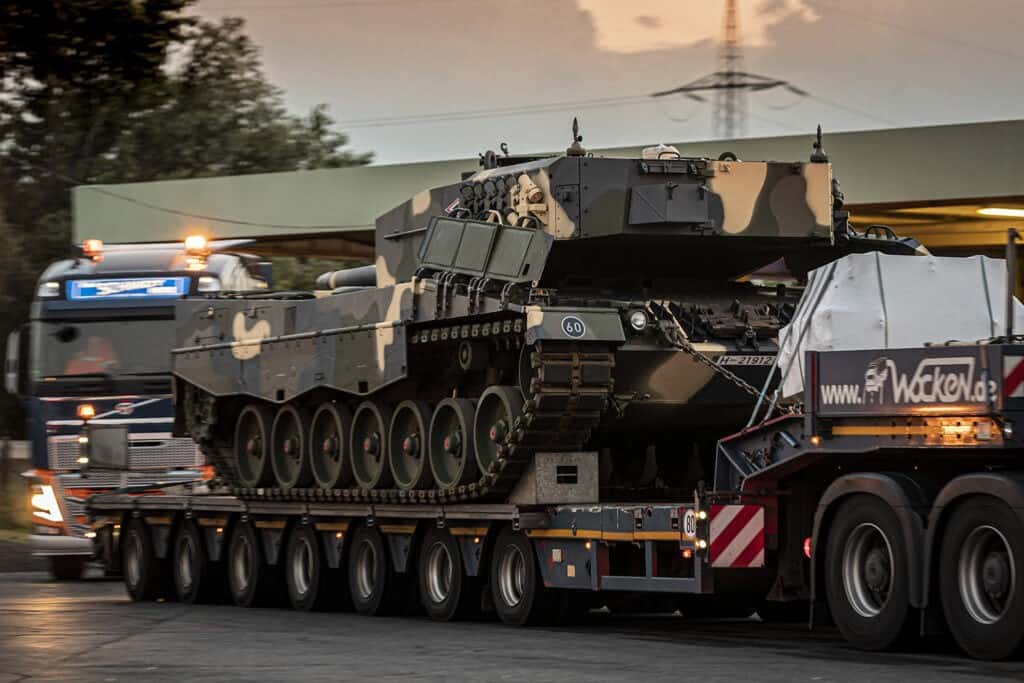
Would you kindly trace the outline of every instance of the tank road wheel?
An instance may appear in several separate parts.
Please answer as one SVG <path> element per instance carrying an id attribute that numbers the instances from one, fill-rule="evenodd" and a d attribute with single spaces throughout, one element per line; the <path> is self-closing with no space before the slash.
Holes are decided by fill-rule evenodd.
<path id="1" fill-rule="evenodd" d="M 270 452 L 271 444 L 271 427 L 273 420 L 273 414 L 267 407 L 256 404 L 250 404 L 243 409 L 237 418 L 234 443 L 234 453 L 241 485 L 249 489 L 269 485 L 273 480 Z"/>
<path id="2" fill-rule="evenodd" d="M 532 542 L 522 533 L 513 531 L 509 525 L 499 535 L 494 547 L 490 567 L 490 584 L 495 610 L 502 622 L 512 625 L 532 625 L 552 622 L 561 604 L 552 590 L 544 588 Z"/>
<path id="3" fill-rule="evenodd" d="M 939 581 L 943 608 L 947 623 L 957 643 L 972 657 L 990 660 L 1003 659 L 1019 653 L 1024 643 L 1024 526 L 1015 512 L 1004 503 L 993 498 L 976 497 L 957 507 L 944 534 L 940 559 Z"/>
<path id="4" fill-rule="evenodd" d="M 143 519 L 138 518 L 130 520 L 122 540 L 122 548 L 124 581 L 129 595 L 133 601 L 151 601 L 171 594 L 165 563 L 160 561 L 156 556 L 149 530 Z"/>
<path id="5" fill-rule="evenodd" d="M 856 647 L 866 650 L 883 650 L 895 646 L 910 635 L 912 625 L 910 617 L 908 561 L 900 524 L 894 512 L 883 500 L 871 495 L 856 495 L 845 501 L 837 511 L 829 534 L 826 555 L 826 592 L 833 617 L 843 636 Z"/>
<path id="6" fill-rule="evenodd" d="M 481 472 L 488 472 L 497 460 L 506 454 L 508 441 L 514 427 L 515 421 L 523 412 L 523 400 L 519 389 L 511 386 L 492 386 L 487 389 L 478 401 L 474 421 L 474 442 L 477 466 Z"/>
<path id="7" fill-rule="evenodd" d="M 306 446 L 306 436 L 309 432 L 309 419 L 307 414 L 292 405 L 285 405 L 279 409 L 273 423 L 271 457 L 273 472 L 278 485 L 285 490 L 307 487 L 313 481 Z"/>
<path id="8" fill-rule="evenodd" d="M 472 434 L 471 427 L 474 419 L 475 405 L 472 400 L 460 398 L 446 398 L 436 406 L 430 425 L 428 450 L 431 470 L 438 487 L 446 489 L 451 488 L 474 481 L 478 476 L 476 461 L 472 451 Z"/>
<path id="9" fill-rule="evenodd" d="M 432 415 L 429 404 L 420 401 L 404 401 L 397 406 L 390 424 L 389 433 L 388 452 L 391 470 L 395 484 L 402 490 L 423 489 L 429 487 L 432 481 L 431 470 L 427 463 L 426 448 L 428 429 Z"/>
<path id="10" fill-rule="evenodd" d="M 204 602 L 215 602 L 223 598 L 225 592 L 224 577 L 221 565 L 209 561 L 201 531 L 193 520 L 184 520 L 179 527 L 174 541 L 172 565 L 174 584 L 178 599 L 183 603 L 192 604 Z"/>
<path id="11" fill-rule="evenodd" d="M 321 405 L 314 414 L 310 425 L 309 456 L 312 474 L 316 485 L 324 490 L 348 486 L 352 480 L 352 472 L 349 460 L 348 441 L 351 429 L 352 420 L 350 412 L 342 405 L 328 402 Z"/>
<path id="12" fill-rule="evenodd" d="M 352 469 L 357 484 L 362 488 L 367 490 L 386 487 L 392 483 L 391 472 L 387 459 L 387 430 L 391 420 L 391 411 L 372 401 L 364 401 L 358 407 L 353 417 L 351 433 L 350 452 L 352 456 Z"/>
<path id="13" fill-rule="evenodd" d="M 251 523 L 238 523 L 235 527 L 228 547 L 227 566 L 228 582 L 232 598 L 235 604 L 242 607 L 251 607 L 274 602 L 277 595 L 277 568 L 266 563 L 261 540 L 258 533 Z"/>
<path id="14" fill-rule="evenodd" d="M 349 588 L 353 605 L 360 614 L 384 616 L 397 614 L 403 607 L 407 592 L 407 586 L 403 576 L 394 571 L 383 536 L 376 527 L 360 526 L 355 532 L 348 554 L 348 570 Z"/>
<path id="15" fill-rule="evenodd" d="M 425 534 L 419 551 L 419 591 L 422 604 L 430 618 L 436 621 L 448 621 L 475 616 L 480 610 L 481 592 L 479 577 L 470 577 L 466 575 L 459 543 L 447 530 L 434 527 Z"/>

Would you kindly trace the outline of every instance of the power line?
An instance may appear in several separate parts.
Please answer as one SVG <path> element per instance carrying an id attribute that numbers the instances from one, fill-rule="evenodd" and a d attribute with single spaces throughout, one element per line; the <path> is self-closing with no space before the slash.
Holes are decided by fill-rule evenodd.
<path id="1" fill-rule="evenodd" d="M 416 114 L 402 116 L 339 120 L 338 125 L 343 129 L 409 125 L 438 122 L 466 120 L 480 118 L 493 118 L 579 109 L 598 108 L 646 103 L 650 100 L 648 95 L 634 95 L 575 101 L 566 101 L 510 107 Z"/>
<path id="2" fill-rule="evenodd" d="M 964 48 L 983 51 L 1017 60 L 1024 60 L 1024 54 L 1017 53 L 963 39 L 951 34 L 918 29 L 913 27 L 868 15 L 861 14 L 834 3 L 829 0 L 817 0 L 818 4 L 828 7 L 832 11 L 852 17 L 863 22 L 898 30 L 913 35 L 931 40 L 937 40 L 958 45 Z"/>

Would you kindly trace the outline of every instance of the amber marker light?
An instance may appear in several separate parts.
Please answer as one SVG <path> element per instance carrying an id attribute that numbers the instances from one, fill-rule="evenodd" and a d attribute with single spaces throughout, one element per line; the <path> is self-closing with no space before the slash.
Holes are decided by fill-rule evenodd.
<path id="1" fill-rule="evenodd" d="M 96 239 L 85 239 L 82 244 L 82 253 L 87 257 L 95 261 L 102 260 L 103 244 L 102 240 Z"/>
<path id="2" fill-rule="evenodd" d="M 810 437 L 810 441 L 811 445 L 815 446 L 819 446 L 820 445 L 822 440 L 820 435 L 814 435 Z"/>
<path id="3" fill-rule="evenodd" d="M 77 406 L 77 416 L 84 421 L 90 420 L 96 417 L 95 407 L 89 403 L 82 403 Z"/>

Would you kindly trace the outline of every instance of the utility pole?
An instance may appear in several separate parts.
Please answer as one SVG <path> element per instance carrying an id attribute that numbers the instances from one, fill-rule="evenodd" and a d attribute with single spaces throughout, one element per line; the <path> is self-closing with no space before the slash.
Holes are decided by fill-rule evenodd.
<path id="1" fill-rule="evenodd" d="M 747 117 L 746 94 L 753 91 L 760 91 L 776 88 L 784 88 L 803 97 L 807 94 L 787 81 L 746 72 L 743 69 L 742 45 L 740 37 L 736 0 L 726 0 L 722 39 L 718 55 L 719 67 L 717 71 L 676 88 L 653 93 L 651 97 L 662 97 L 679 94 L 701 102 L 707 101 L 699 93 L 711 93 L 713 97 L 713 135 L 718 138 L 734 138 L 745 134 Z"/>

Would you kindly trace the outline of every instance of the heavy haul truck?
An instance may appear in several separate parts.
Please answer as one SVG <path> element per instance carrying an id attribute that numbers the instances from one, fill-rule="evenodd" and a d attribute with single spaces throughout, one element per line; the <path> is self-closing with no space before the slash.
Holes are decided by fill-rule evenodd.
<path id="1" fill-rule="evenodd" d="M 970 655 L 989 658 L 1009 657 L 1024 639 L 1020 580 L 1024 479 L 1012 469 L 1021 449 L 1014 431 L 1024 348 L 1010 330 L 1014 300 L 1003 323 L 986 297 L 966 334 L 981 326 L 989 341 L 945 347 L 917 343 L 944 330 L 915 328 L 910 335 L 887 323 L 883 340 L 847 351 L 819 351 L 814 332 L 850 307 L 822 305 L 849 281 L 882 283 L 904 263 L 943 264 L 885 228 L 852 229 L 819 139 L 810 164 L 691 159 L 658 147 L 635 159 L 600 159 L 585 154 L 575 133 L 565 156 L 527 159 L 484 155 L 485 169 L 460 183 L 422 194 L 378 219 L 376 267 L 324 276 L 325 291 L 216 296 L 178 302 L 178 344 L 173 354 L 176 428 L 199 442 L 217 468 L 218 480 L 197 487 L 94 495 L 88 505 L 100 552 L 120 560 L 132 599 L 231 600 L 245 607 L 285 596 L 296 609 L 349 608 L 371 615 L 406 612 L 417 606 L 439 621 L 492 613 L 508 624 L 538 623 L 597 606 L 667 605 L 686 614 L 759 614 L 764 619 L 833 620 L 847 639 L 864 649 L 888 649 L 923 633 L 947 627 Z M 999 292 L 1002 271 L 993 261 L 965 260 L 956 291 Z M 93 462 L 118 461 L 115 431 L 91 434 Z M 981 270 L 984 286 L 965 286 L 964 273 Z M 877 278 L 850 274 L 875 263 Z"/>

